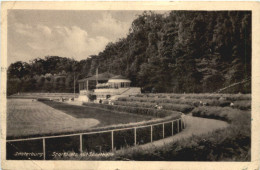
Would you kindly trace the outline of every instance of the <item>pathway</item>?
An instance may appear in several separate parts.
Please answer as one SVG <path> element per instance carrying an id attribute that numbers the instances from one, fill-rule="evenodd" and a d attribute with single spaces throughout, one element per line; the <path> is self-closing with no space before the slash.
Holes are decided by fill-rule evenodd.
<path id="1" fill-rule="evenodd" d="M 161 147 L 167 144 L 186 138 L 188 138 L 194 135 L 199 135 L 208 133 L 214 131 L 218 129 L 225 128 L 228 126 L 228 123 L 227 123 L 223 121 L 212 119 L 203 118 L 190 116 L 191 115 L 187 115 L 184 117 L 186 124 L 185 130 L 184 128 L 183 131 L 173 136 L 167 138 L 142 145 L 141 145 L 134 147 L 135 150 L 136 148 L 147 149 L 157 147 Z M 116 151 L 119 152 L 120 152 L 120 150 Z M 133 149 L 133 148 L 129 148 L 129 149 Z"/>

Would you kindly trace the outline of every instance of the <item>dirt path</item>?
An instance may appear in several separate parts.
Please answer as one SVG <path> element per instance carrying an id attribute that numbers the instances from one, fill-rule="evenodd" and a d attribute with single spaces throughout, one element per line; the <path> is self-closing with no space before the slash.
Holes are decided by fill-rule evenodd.
<path id="1" fill-rule="evenodd" d="M 206 134 L 206 133 L 214 131 L 221 128 L 226 128 L 228 125 L 228 123 L 219 120 L 202 118 L 198 117 L 194 117 L 189 115 L 184 116 L 186 128 L 181 132 L 175 135 L 161 140 L 155 141 L 151 143 L 146 144 L 137 146 L 139 149 L 139 147 L 142 149 L 147 149 L 153 147 L 160 147 L 165 145 L 163 144 L 166 144 L 174 142 L 184 138 L 188 138 L 194 135 Z M 121 150 L 117 151 L 120 152 L 120 151 Z"/>

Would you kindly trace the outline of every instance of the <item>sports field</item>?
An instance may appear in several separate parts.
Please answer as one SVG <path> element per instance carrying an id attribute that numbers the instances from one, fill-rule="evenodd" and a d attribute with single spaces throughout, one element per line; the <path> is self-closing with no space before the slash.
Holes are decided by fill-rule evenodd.
<path id="1" fill-rule="evenodd" d="M 49 105 L 30 99 L 7 99 L 7 137 L 33 136 L 57 134 L 86 130 L 93 127 L 110 125 L 114 124 L 134 122 L 150 119 L 149 117 L 133 115 L 127 116 L 124 114 L 111 114 L 111 112 L 79 106 L 75 106 L 59 103 L 48 103 Z"/>

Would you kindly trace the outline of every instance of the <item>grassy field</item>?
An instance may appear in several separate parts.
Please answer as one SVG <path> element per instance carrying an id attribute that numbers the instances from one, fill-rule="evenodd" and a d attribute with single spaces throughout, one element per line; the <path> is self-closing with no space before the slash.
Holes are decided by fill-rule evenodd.
<path id="1" fill-rule="evenodd" d="M 63 159 L 93 159 L 102 160 L 106 159 L 113 160 L 128 160 L 149 161 L 153 160 L 160 161 L 251 161 L 251 95 L 236 95 L 228 94 L 222 95 L 216 94 L 212 95 L 198 94 L 186 95 L 165 94 L 158 96 L 154 95 L 140 95 L 136 97 L 128 97 L 120 98 L 115 106 L 105 105 L 97 105 L 105 110 L 96 108 L 90 104 L 86 106 L 74 106 L 63 103 L 48 101 L 42 101 L 44 106 L 57 112 L 60 112 L 75 119 L 86 119 L 90 118 L 100 123 L 92 126 L 94 127 L 110 125 L 114 126 L 119 123 L 123 123 L 138 122 L 144 120 L 152 119 L 152 116 L 144 116 L 154 114 L 147 114 L 150 106 L 157 104 L 164 106 L 160 113 L 180 111 L 189 110 L 185 113 L 191 118 L 190 124 L 184 131 L 178 134 L 180 138 L 174 136 L 173 139 L 167 139 L 167 144 L 157 140 L 158 144 L 155 148 L 153 145 L 137 147 L 123 149 L 119 152 L 113 152 L 104 157 L 95 155 L 95 158 L 83 157 L 79 156 L 74 158 L 69 157 Z M 25 114 L 25 116 L 16 115 L 17 122 L 24 122 L 23 118 L 30 116 L 24 113 L 23 109 L 18 109 L 19 113 Z M 116 111 L 127 111 L 134 113 L 140 113 L 140 115 L 124 113 L 119 113 Z M 28 108 L 29 103 L 23 103 L 20 107 Z M 42 120 L 41 117 L 32 118 L 34 116 L 25 119 Z M 54 115 L 54 120 L 59 121 L 58 117 Z M 212 127 L 219 127 L 223 129 L 218 129 Z M 33 108 L 30 113 L 34 113 Z M 206 131 L 213 128 L 215 130 Z M 40 108 L 36 107 L 36 110 Z M 192 115 L 196 117 L 191 117 Z"/>
<path id="2" fill-rule="evenodd" d="M 139 122 L 145 120 L 149 120 L 153 118 L 152 116 L 139 115 L 135 114 L 126 113 L 120 112 L 116 112 L 90 107 L 84 106 L 70 105 L 65 103 L 49 101 L 43 101 L 45 104 L 57 110 L 59 110 L 67 114 L 79 119 L 82 118 L 93 118 L 99 120 L 100 124 L 96 127 L 101 127 L 109 125 L 123 124 L 135 122 Z"/>
<path id="3" fill-rule="evenodd" d="M 195 108 L 187 115 L 194 115 L 190 118 L 201 117 L 196 121 L 192 121 L 189 123 L 193 126 L 189 126 L 180 133 L 171 139 L 165 139 L 162 141 L 156 141 L 156 143 L 137 146 L 132 148 L 126 148 L 113 153 L 106 157 L 98 156 L 94 158 L 80 156 L 71 159 L 91 159 L 124 160 L 147 161 L 251 161 L 251 95 L 235 94 L 216 94 L 212 95 L 200 94 L 187 94 L 183 95 L 167 94 L 149 94 L 147 95 L 139 95 L 135 97 L 128 97 L 121 98 L 117 104 L 122 105 L 130 104 L 136 107 L 147 107 L 153 103 L 159 103 L 159 105 L 167 104 L 171 110 L 180 109 L 185 105 L 189 105 Z M 222 120 L 223 128 L 218 130 L 206 131 L 218 125 L 218 120 Z M 171 103 L 175 106 L 170 107 Z M 181 135 L 181 139 L 177 137 Z"/>
<path id="4" fill-rule="evenodd" d="M 197 117 L 189 116 L 185 116 L 186 127 L 182 131 L 181 133 L 178 133 L 173 136 L 165 138 L 161 140 L 154 141 L 151 143 L 140 145 L 119 150 L 105 154 L 97 154 L 94 156 L 88 153 L 80 154 L 82 155 L 73 154 L 61 157 L 60 155 L 56 155 L 55 159 L 80 159 L 89 160 L 87 159 L 97 160 L 101 159 L 102 160 L 113 160 L 117 159 L 126 160 L 131 160 L 133 157 L 129 157 L 129 155 L 135 154 L 140 156 L 139 158 L 135 157 L 134 158 L 134 160 L 150 160 L 152 159 L 148 159 L 152 157 L 155 161 L 158 160 L 163 160 L 161 159 L 165 157 L 165 155 L 158 155 L 158 159 L 154 156 L 153 155 L 157 149 L 159 149 L 172 144 L 172 143 L 180 141 L 180 140 L 198 135 L 206 134 L 214 131 L 218 129 L 225 128 L 229 126 L 227 122 L 217 120 L 201 118 Z M 142 153 L 146 153 L 146 156 L 142 156 L 141 152 Z M 149 152 L 152 155 L 148 155 Z M 207 128 L 204 127 L 209 127 Z"/>
<path id="5" fill-rule="evenodd" d="M 29 99 L 7 99 L 7 138 L 19 137 L 38 136 L 58 134 L 69 133 L 80 131 L 84 131 L 93 127 L 100 127 L 113 124 L 135 122 L 146 120 L 150 119 L 152 117 L 144 116 L 140 116 L 131 114 L 126 116 L 125 114 L 112 114 L 108 111 L 101 110 L 79 106 L 74 106 L 66 104 L 55 102 L 46 102 L 46 104 L 36 101 Z"/>
<path id="6" fill-rule="evenodd" d="M 213 131 L 206 133 L 198 133 L 198 130 L 201 128 L 205 130 L 209 129 L 216 125 L 208 120 L 208 125 L 204 126 L 203 122 L 198 122 L 197 124 L 200 128 L 192 129 L 185 129 L 184 132 L 186 131 L 190 132 L 195 131 L 194 135 L 190 136 L 188 135 L 184 137 L 182 133 L 178 134 L 184 138 L 176 140 L 175 138 L 166 144 L 160 146 L 154 147 L 149 146 L 146 148 L 140 147 L 129 149 L 122 150 L 122 151 L 115 154 L 111 159 L 128 160 L 149 161 L 153 160 L 160 161 L 251 161 L 251 129 L 250 114 L 247 112 L 237 114 L 235 108 L 234 111 L 226 114 L 227 115 L 220 115 L 217 118 L 214 112 L 209 112 L 205 117 L 215 119 L 229 120 L 230 124 L 226 128 Z M 203 114 L 197 113 L 197 115 L 195 116 L 204 117 Z M 236 114 L 238 116 L 232 116 Z"/>
<path id="7" fill-rule="evenodd" d="M 165 105 L 179 105 L 179 107 L 186 105 L 192 106 L 193 107 L 197 107 L 203 104 L 203 105 L 210 106 L 215 106 L 224 107 L 231 106 L 231 102 L 233 108 L 238 108 L 244 110 L 250 110 L 251 108 L 251 100 L 250 95 L 232 95 L 234 94 L 226 95 L 228 94 L 222 95 L 217 95 L 209 96 L 205 95 L 197 94 L 197 96 L 194 94 L 184 94 L 181 98 L 181 94 L 176 95 L 168 94 L 161 95 L 161 94 L 156 95 L 156 94 L 151 95 L 147 94 L 146 96 L 142 95 L 135 96 L 129 97 L 123 97 L 119 98 L 119 101 L 123 102 L 134 103 L 138 102 L 139 104 L 144 103 L 152 103 Z"/>
<path id="8" fill-rule="evenodd" d="M 166 103 L 160 103 L 160 107 L 161 105 L 163 109 L 166 110 L 178 111 L 183 113 L 187 113 L 191 111 L 195 107 L 186 104 L 182 104 Z M 156 104 L 151 102 L 142 102 L 126 101 L 115 101 L 114 103 L 115 105 L 126 106 L 138 107 L 147 108 L 154 108 Z"/>
<path id="9" fill-rule="evenodd" d="M 177 161 L 251 161 L 251 100 L 250 95 L 235 95 L 231 94 L 219 95 L 218 94 L 210 96 L 204 95 L 183 95 L 184 98 L 178 95 L 176 97 L 180 97 L 179 101 L 175 99 L 173 100 L 167 98 L 167 94 L 164 94 L 165 99 L 157 96 L 144 97 L 142 96 L 125 99 L 124 101 L 158 102 L 167 103 L 173 102 L 189 104 L 195 107 L 192 112 L 192 116 L 214 119 L 223 120 L 229 123 L 229 126 L 223 129 L 211 132 L 207 134 L 198 134 L 191 137 L 180 139 L 182 140 L 175 141 L 157 148 L 143 149 L 123 150 L 119 155 L 115 154 L 114 159 L 131 160 L 139 160 L 143 161 L 148 160 Z M 196 106 L 193 102 L 198 102 L 198 99 L 210 103 L 207 105 L 202 106 L 200 105 Z M 220 105 L 221 102 L 233 102 L 233 106 Z M 206 129 L 214 125 L 209 124 L 209 125 L 203 127 Z M 174 95 L 169 97 L 175 97 Z"/>

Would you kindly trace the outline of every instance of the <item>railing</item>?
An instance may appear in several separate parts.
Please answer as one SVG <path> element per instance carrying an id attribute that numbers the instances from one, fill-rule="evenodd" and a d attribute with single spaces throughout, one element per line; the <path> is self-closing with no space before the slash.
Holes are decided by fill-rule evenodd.
<path id="1" fill-rule="evenodd" d="M 68 152 L 72 151 L 77 153 L 88 152 L 94 152 L 99 153 L 104 152 L 108 152 L 119 149 L 129 146 L 134 146 L 139 144 L 143 144 L 151 142 L 172 136 L 177 133 L 181 132 L 185 127 L 185 123 L 182 117 L 179 119 L 148 125 L 127 128 L 123 128 L 103 131 L 95 132 L 79 133 L 67 135 L 51 136 L 20 139 L 7 140 L 6 142 L 7 152 L 6 159 L 13 160 L 33 160 L 31 159 L 40 160 L 50 160 L 54 158 L 54 153 L 59 153 Z"/>
<path id="2" fill-rule="evenodd" d="M 119 95 L 121 95 L 126 92 L 130 90 L 130 88 L 127 88 L 127 89 L 120 93 Z"/>
<path id="3" fill-rule="evenodd" d="M 118 94 L 119 94 L 123 92 L 128 89 L 130 88 L 106 88 L 104 89 L 94 89 L 94 93 L 96 94 L 101 93 L 99 94 L 103 93 Z"/>

